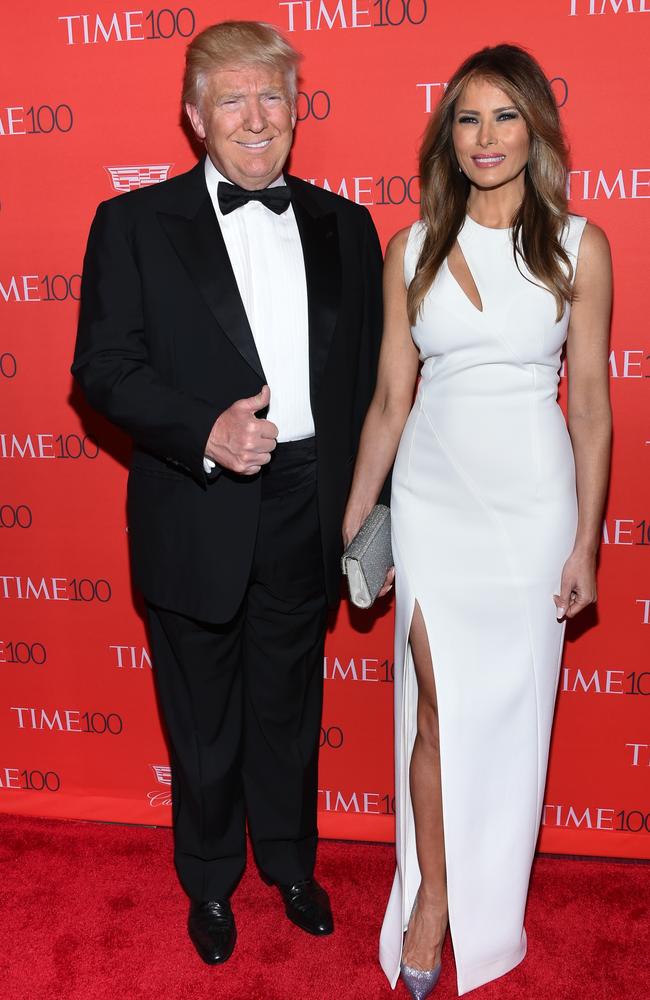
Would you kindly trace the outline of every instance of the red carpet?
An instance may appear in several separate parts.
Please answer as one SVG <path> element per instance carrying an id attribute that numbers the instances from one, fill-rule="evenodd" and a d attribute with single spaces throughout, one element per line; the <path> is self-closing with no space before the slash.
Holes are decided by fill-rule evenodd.
<path id="1" fill-rule="evenodd" d="M 167 830 L 76 822 L 59 822 L 0 815 L 2 930 L 0 956 L 0 1000 L 322 1000 L 406 1000 L 402 985 L 392 994 L 377 964 L 377 937 L 393 871 L 392 847 L 326 841 L 320 847 L 318 875 L 331 892 L 337 926 L 334 936 L 313 940 L 286 921 L 275 890 L 264 886 L 251 865 L 233 900 L 240 935 L 234 956 L 224 967 L 210 968 L 201 964 L 185 934 L 186 901 L 176 882 L 171 862 L 171 833 Z M 534 869 L 527 921 L 529 956 L 517 970 L 470 995 L 483 1000 L 650 1000 L 650 866 L 539 858 Z M 434 1000 L 449 1000 L 457 995 L 451 948 L 446 945 L 443 974 Z"/>

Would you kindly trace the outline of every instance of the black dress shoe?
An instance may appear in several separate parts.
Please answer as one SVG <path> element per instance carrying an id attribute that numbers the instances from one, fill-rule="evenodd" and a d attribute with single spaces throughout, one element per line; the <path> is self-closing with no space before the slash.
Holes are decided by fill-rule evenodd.
<path id="1" fill-rule="evenodd" d="M 277 886 L 284 901 L 286 914 L 291 921 L 303 930 L 314 935 L 324 936 L 332 933 L 334 929 L 333 920 L 329 898 L 326 892 L 315 879 L 307 879 L 288 886 L 281 885 Z"/>
<path id="2" fill-rule="evenodd" d="M 206 964 L 214 965 L 223 963 L 231 956 L 236 942 L 236 928 L 233 914 L 228 900 L 217 900 L 202 902 L 191 900 L 188 921 L 189 935 L 199 955 Z"/>

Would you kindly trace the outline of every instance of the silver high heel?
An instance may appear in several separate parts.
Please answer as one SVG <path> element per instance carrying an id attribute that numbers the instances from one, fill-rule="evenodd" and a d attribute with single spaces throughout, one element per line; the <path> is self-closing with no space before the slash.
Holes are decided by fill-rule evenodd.
<path id="1" fill-rule="evenodd" d="M 401 963 L 401 977 L 405 984 L 413 1000 L 425 1000 L 430 995 L 437 984 L 441 973 L 441 964 L 430 970 L 420 970 Z"/>

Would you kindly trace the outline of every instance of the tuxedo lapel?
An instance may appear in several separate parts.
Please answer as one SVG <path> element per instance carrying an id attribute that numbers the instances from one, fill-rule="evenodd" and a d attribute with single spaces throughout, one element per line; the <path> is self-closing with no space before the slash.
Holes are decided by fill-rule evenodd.
<path id="1" fill-rule="evenodd" d="M 157 213 L 160 223 L 181 261 L 198 288 L 223 332 L 255 372 L 265 381 L 265 376 L 225 244 L 207 188 L 203 179 L 204 196 L 199 198 L 198 209 L 189 217 L 182 215 L 163 212 Z"/>
<path id="2" fill-rule="evenodd" d="M 337 220 L 335 213 L 322 214 L 304 186 L 292 183 L 293 179 L 289 176 L 287 181 L 292 191 L 292 202 L 302 244 L 306 276 L 308 304 L 310 388 L 311 401 L 314 406 L 337 320 L 340 299 L 341 269 Z"/>
<path id="3" fill-rule="evenodd" d="M 157 213 L 160 224 L 178 256 L 206 302 L 219 326 L 242 356 L 264 382 L 265 376 L 225 244 L 205 182 L 203 161 L 186 176 L 186 186 L 171 210 Z M 310 391 L 312 406 L 315 401 L 337 321 L 341 287 L 341 266 L 337 220 L 335 213 L 324 213 L 305 184 L 293 183 L 295 179 L 288 175 L 287 181 L 292 192 L 292 202 L 301 240 L 305 267 L 308 301 Z"/>

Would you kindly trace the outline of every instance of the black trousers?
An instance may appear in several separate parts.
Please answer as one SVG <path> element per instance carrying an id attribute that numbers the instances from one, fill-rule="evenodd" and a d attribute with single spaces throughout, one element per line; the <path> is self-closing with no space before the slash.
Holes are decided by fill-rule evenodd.
<path id="1" fill-rule="evenodd" d="M 316 492 L 315 440 L 279 444 L 263 473 L 261 509 L 252 571 L 245 599 L 234 618 L 223 626 L 203 623 L 154 606 L 147 608 L 157 690 L 171 746 L 173 818 L 176 868 L 182 885 L 192 899 L 204 900 L 228 897 L 244 871 L 246 856 L 246 819 L 258 866 L 272 880 L 286 885 L 313 875 L 317 839 L 317 763 L 322 705 L 323 648 L 327 614 Z M 220 555 L 205 551 L 206 560 Z"/>

